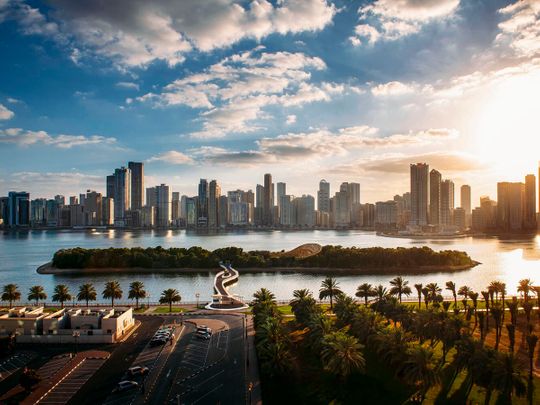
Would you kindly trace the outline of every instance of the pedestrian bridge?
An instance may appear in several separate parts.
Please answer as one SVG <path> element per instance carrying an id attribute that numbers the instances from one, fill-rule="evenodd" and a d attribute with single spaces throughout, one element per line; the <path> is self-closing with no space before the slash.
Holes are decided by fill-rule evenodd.
<path id="1" fill-rule="evenodd" d="M 239 272 L 233 268 L 231 264 L 225 264 L 220 261 L 219 266 L 223 270 L 216 274 L 214 281 L 214 290 L 213 301 L 206 306 L 206 309 L 226 311 L 244 309 L 248 308 L 248 305 L 241 299 L 239 297 L 232 294 L 228 291 L 228 287 L 234 284 L 239 280 Z"/>

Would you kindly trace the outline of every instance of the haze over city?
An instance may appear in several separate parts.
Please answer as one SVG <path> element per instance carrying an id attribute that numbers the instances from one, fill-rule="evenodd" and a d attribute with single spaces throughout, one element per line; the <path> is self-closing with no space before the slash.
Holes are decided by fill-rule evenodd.
<path id="1" fill-rule="evenodd" d="M 296 196 L 315 192 L 322 177 L 337 186 L 343 181 L 361 182 L 363 201 L 385 200 L 409 190 L 409 162 L 427 162 L 458 184 L 472 185 L 474 205 L 481 194 L 495 197 L 497 181 L 521 181 L 526 173 L 536 173 L 540 140 L 534 126 L 540 111 L 537 95 L 540 86 L 539 3 L 535 1 L 394 1 L 356 2 L 311 0 L 279 2 L 165 2 L 123 1 L 95 3 L 63 1 L 29 2 L 10 0 L 0 2 L 0 181 L 0 195 L 14 189 L 30 191 L 34 196 L 77 195 L 88 188 L 105 192 L 104 177 L 121 162 L 144 161 L 147 185 L 166 183 L 183 194 L 195 195 L 199 178 L 217 179 L 224 190 L 253 189 L 264 173 L 271 172 L 277 181 L 285 181 Z"/>

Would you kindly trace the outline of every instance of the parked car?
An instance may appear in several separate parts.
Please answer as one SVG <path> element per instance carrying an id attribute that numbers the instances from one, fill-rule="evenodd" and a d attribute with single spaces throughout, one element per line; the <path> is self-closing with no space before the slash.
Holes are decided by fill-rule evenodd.
<path id="1" fill-rule="evenodd" d="M 120 381 L 114 391 L 117 392 L 121 392 L 134 389 L 137 389 L 139 385 L 137 382 L 128 380 L 123 380 L 125 381 Z"/>
<path id="2" fill-rule="evenodd" d="M 212 334 L 205 331 L 200 331 L 198 330 L 195 334 L 196 337 L 202 339 L 207 340 L 211 338 Z"/>
<path id="3" fill-rule="evenodd" d="M 141 375 L 141 376 L 145 375 L 149 372 L 149 368 L 144 366 L 135 366 L 128 369 L 128 373 L 132 376 L 134 376 Z"/>
<path id="4" fill-rule="evenodd" d="M 200 325 L 198 326 L 197 327 L 197 332 L 201 331 L 204 332 L 211 334 L 212 333 L 212 329 L 205 325 Z"/>
<path id="5" fill-rule="evenodd" d="M 150 342 L 150 346 L 155 346 L 164 345 L 168 340 L 168 338 L 162 337 L 154 337 Z"/>

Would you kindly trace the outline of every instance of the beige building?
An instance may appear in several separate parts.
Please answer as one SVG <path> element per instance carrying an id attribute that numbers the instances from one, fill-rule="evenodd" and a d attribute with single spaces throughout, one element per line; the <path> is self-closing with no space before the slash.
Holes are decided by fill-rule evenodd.
<path id="1" fill-rule="evenodd" d="M 0 316 L 0 335 L 15 334 L 18 343 L 74 343 L 74 339 L 78 339 L 78 343 L 114 343 L 123 339 L 135 325 L 132 309 L 128 308 L 87 309 L 75 308 L 71 309 L 65 308 L 52 313 L 45 313 L 43 307 L 33 308 L 13 308 Z"/>

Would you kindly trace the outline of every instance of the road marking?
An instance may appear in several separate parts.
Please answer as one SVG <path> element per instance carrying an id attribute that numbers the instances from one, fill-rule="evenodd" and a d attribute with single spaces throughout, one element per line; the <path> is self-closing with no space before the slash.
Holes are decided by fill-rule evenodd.
<path id="1" fill-rule="evenodd" d="M 202 399 L 210 394 L 215 391 L 219 389 L 224 385 L 222 384 L 219 385 L 213 389 L 209 391 L 202 396 L 197 399 L 198 400 L 193 401 L 193 404 L 195 404 L 202 400 Z"/>

